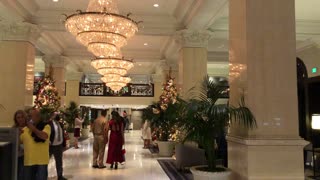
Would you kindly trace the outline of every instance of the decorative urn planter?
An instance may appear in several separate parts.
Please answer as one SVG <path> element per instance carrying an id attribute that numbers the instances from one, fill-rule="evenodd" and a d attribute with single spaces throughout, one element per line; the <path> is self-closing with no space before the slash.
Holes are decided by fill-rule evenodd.
<path id="1" fill-rule="evenodd" d="M 69 145 L 72 146 L 74 142 L 74 133 L 69 132 L 68 134 L 69 138 Z"/>
<path id="2" fill-rule="evenodd" d="M 158 146 L 159 150 L 159 156 L 166 157 L 170 157 L 174 154 L 174 150 L 176 142 L 172 141 L 157 141 Z"/>
<path id="3" fill-rule="evenodd" d="M 89 133 L 90 129 L 88 128 L 84 128 L 81 130 L 81 134 L 83 138 L 88 138 L 89 137 Z"/>
<path id="4" fill-rule="evenodd" d="M 204 168 L 208 166 L 193 166 L 195 167 L 191 167 L 190 171 L 192 172 L 194 180 L 229 180 L 231 173 L 231 171 L 230 170 L 225 168 L 225 170 L 226 171 L 218 172 L 212 172 L 197 170 L 200 168 Z M 224 167 L 219 166 L 222 168 L 224 168 Z"/>

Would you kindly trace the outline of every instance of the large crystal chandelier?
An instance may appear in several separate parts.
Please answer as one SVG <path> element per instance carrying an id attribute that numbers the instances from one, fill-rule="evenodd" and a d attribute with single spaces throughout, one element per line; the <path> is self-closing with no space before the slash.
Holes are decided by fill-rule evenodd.
<path id="1" fill-rule="evenodd" d="M 123 59 L 120 48 L 127 44 L 127 40 L 133 36 L 138 30 L 138 23 L 129 18 L 129 14 L 126 16 L 120 15 L 115 0 L 90 0 L 86 12 L 77 11 L 78 13 L 71 15 L 66 18 L 65 25 L 66 29 L 76 37 L 77 41 L 86 46 L 89 51 L 93 53 L 97 58 L 91 61 L 91 65 L 96 68 L 99 74 L 103 75 L 103 81 L 112 89 L 117 91 L 127 84 L 130 80 L 130 78 L 123 77 L 127 72 L 127 71 L 133 67 L 132 61 Z M 115 77 L 117 78 L 115 82 Z"/>

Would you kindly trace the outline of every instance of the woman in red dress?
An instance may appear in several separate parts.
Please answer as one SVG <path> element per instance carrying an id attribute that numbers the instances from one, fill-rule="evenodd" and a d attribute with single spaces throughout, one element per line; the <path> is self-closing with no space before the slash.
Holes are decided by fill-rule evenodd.
<path id="1" fill-rule="evenodd" d="M 118 167 L 118 163 L 123 163 L 124 159 L 122 152 L 122 147 L 124 143 L 124 125 L 122 120 L 118 112 L 114 111 L 110 114 L 112 115 L 112 119 L 107 123 L 106 132 L 108 133 L 109 129 L 111 131 L 110 136 L 111 137 L 107 138 L 107 142 L 109 142 L 108 149 L 107 162 L 105 163 L 110 164 L 112 165 L 110 167 L 112 170 L 113 166 L 116 170 Z"/>

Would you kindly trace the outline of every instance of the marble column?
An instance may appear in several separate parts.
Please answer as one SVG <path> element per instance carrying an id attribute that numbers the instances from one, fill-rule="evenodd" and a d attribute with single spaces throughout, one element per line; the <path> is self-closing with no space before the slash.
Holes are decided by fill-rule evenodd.
<path id="1" fill-rule="evenodd" d="M 35 58 L 35 44 L 40 35 L 40 29 L 35 25 L 27 23 L 17 23 L 13 24 L 9 23 L 0 23 L 0 52 L 2 61 L 0 67 L 0 80 L 1 84 L 0 95 L 0 126 L 11 126 L 13 123 L 13 116 L 15 111 L 19 109 L 23 110 L 27 107 L 32 107 L 33 101 L 34 66 Z"/>
<path id="2" fill-rule="evenodd" d="M 303 148 L 306 142 L 299 137 L 298 128 L 298 116 L 296 70 L 295 9 L 294 0 L 230 0 L 229 5 L 229 24 L 230 94 L 230 104 L 237 105 L 241 96 L 244 95 L 247 105 L 253 112 L 257 120 L 258 128 L 254 130 L 246 130 L 236 126 L 231 128 L 228 138 L 228 156 L 229 168 L 233 171 L 233 175 L 232 179 L 239 180 L 276 180 L 280 179 L 285 180 L 304 180 L 304 171 Z"/>
<path id="3" fill-rule="evenodd" d="M 49 75 L 50 67 L 52 67 L 52 77 L 55 82 L 55 85 L 61 98 L 61 106 L 65 105 L 64 104 L 65 90 L 65 83 L 66 85 L 65 77 L 67 61 L 67 57 L 58 55 L 45 55 L 43 58 L 44 63 L 45 61 L 45 74 L 48 75 Z"/>
<path id="4" fill-rule="evenodd" d="M 207 50 L 208 42 L 212 36 L 212 33 L 208 31 L 201 31 L 184 30 L 176 32 L 176 42 L 180 45 L 179 58 L 179 79 L 178 84 L 181 85 L 182 91 L 182 96 L 186 96 L 188 91 L 192 88 L 196 86 L 203 81 L 203 80 L 207 75 Z M 187 96 L 183 98 L 188 98 Z"/>
<path id="5" fill-rule="evenodd" d="M 163 79 L 162 75 L 157 74 L 153 74 L 152 77 L 153 82 L 154 86 L 154 100 L 152 101 L 156 102 L 159 101 L 159 98 L 162 92 L 162 88 L 163 88 L 162 86 L 164 82 L 163 83 Z"/>
<path id="6" fill-rule="evenodd" d="M 69 107 L 68 106 L 71 101 L 73 101 L 79 105 L 80 105 L 79 88 L 80 88 L 79 85 L 82 78 L 83 74 L 82 72 L 74 72 L 69 75 L 68 73 L 66 84 L 66 91 L 65 102 L 65 106 Z"/>

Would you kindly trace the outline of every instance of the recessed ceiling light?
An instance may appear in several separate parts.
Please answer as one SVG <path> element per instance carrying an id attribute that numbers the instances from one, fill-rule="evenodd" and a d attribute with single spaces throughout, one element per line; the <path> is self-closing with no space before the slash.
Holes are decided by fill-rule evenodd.
<path id="1" fill-rule="evenodd" d="M 60 0 L 53 0 L 53 2 L 58 2 Z"/>
<path id="2" fill-rule="evenodd" d="M 159 4 L 155 4 L 152 6 L 156 7 L 159 7 Z"/>
<path id="3" fill-rule="evenodd" d="M 138 64 L 140 66 L 143 64 L 140 64 L 142 63 Z"/>
<path id="4" fill-rule="evenodd" d="M 148 43 L 144 43 L 144 46 L 148 46 Z"/>

